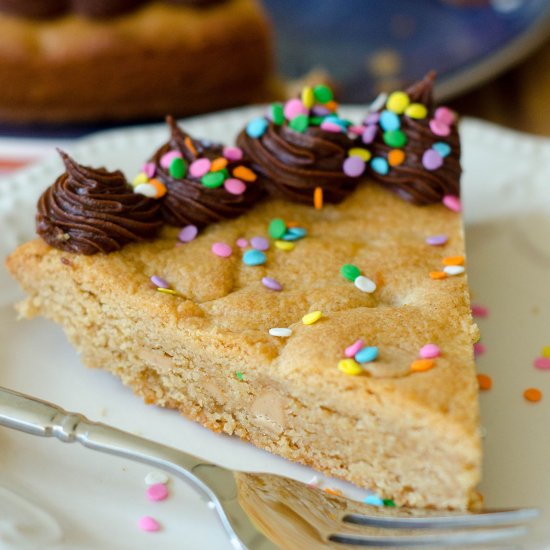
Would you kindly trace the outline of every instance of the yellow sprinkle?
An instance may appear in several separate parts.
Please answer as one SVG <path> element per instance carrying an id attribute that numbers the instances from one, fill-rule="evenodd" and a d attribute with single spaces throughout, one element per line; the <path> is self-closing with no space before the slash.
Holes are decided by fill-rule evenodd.
<path id="1" fill-rule="evenodd" d="M 411 103 L 405 111 L 405 115 L 409 117 L 415 119 L 425 119 L 428 113 L 427 108 L 423 104 L 417 103 Z"/>
<path id="2" fill-rule="evenodd" d="M 307 109 L 309 109 L 314 106 L 315 100 L 313 89 L 309 86 L 307 86 L 302 89 L 301 96 L 302 102 Z"/>
<path id="3" fill-rule="evenodd" d="M 432 359 L 419 359 L 412 362 L 409 369 L 413 372 L 423 372 L 432 369 L 435 365 L 435 361 Z"/>
<path id="4" fill-rule="evenodd" d="M 550 346 L 544 346 L 542 350 L 542 356 L 545 357 L 550 357 Z"/>
<path id="5" fill-rule="evenodd" d="M 295 245 L 292 241 L 286 241 L 278 240 L 276 241 L 275 242 L 275 246 L 279 249 L 285 251 L 290 251 L 294 249 Z"/>
<path id="6" fill-rule="evenodd" d="M 303 316 L 302 321 L 304 325 L 309 325 L 313 324 L 319 320 L 322 316 L 322 312 L 318 310 L 309 313 Z"/>
<path id="7" fill-rule="evenodd" d="M 356 148 L 358 147 L 354 148 L 351 148 L 348 152 L 348 156 L 355 156 L 359 157 L 366 162 L 368 162 L 371 158 L 371 153 L 367 149 L 361 148 Z"/>
<path id="8" fill-rule="evenodd" d="M 348 375 L 353 375 L 353 376 L 361 374 L 363 371 L 362 367 L 353 359 L 349 358 L 347 359 L 343 359 L 338 362 L 338 369 L 342 372 Z"/>
<path id="9" fill-rule="evenodd" d="M 164 288 L 158 287 L 157 290 L 158 292 L 169 295 L 177 295 L 177 293 L 175 290 L 171 289 Z"/>
<path id="10" fill-rule="evenodd" d="M 139 172 L 136 176 L 132 182 L 133 187 L 143 183 L 146 183 L 150 180 L 144 172 Z"/>
<path id="11" fill-rule="evenodd" d="M 390 94 L 387 101 L 386 106 L 387 109 L 397 114 L 403 114 L 410 103 L 410 98 L 405 92 L 397 91 Z"/>

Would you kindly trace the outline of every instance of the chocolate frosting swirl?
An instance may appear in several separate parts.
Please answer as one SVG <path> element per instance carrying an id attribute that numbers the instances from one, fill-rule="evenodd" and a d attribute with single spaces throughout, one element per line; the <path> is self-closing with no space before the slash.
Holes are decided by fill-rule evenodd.
<path id="1" fill-rule="evenodd" d="M 407 135 L 408 141 L 404 148 L 405 160 L 397 166 L 390 166 L 388 174 L 382 175 L 370 169 L 371 176 L 380 183 L 408 201 L 420 205 L 439 203 L 446 194 L 459 196 L 461 171 L 460 158 L 461 149 L 459 136 L 456 124 L 452 124 L 449 136 L 439 136 L 434 134 L 428 124 L 434 115 L 435 109 L 433 94 L 433 86 L 436 72 L 431 72 L 422 80 L 405 90 L 411 102 L 424 104 L 428 110 L 427 118 L 416 119 L 403 115 L 401 119 L 401 130 Z M 449 145 L 451 153 L 443 159 L 443 165 L 435 170 L 427 170 L 422 163 L 423 154 L 437 142 L 443 142 Z M 379 127 L 374 142 L 369 146 L 374 156 L 388 158 L 388 153 L 392 148 L 384 143 L 382 131 Z"/>
<path id="2" fill-rule="evenodd" d="M 339 203 L 356 188 L 357 180 L 344 174 L 342 167 L 352 142 L 345 133 L 337 133 L 326 131 L 318 127 L 311 126 L 303 133 L 296 132 L 286 124 L 276 125 L 270 121 L 266 132 L 259 138 L 254 138 L 248 135 L 245 130 L 240 133 L 237 143 L 251 159 L 253 169 L 260 175 L 268 191 L 274 196 L 296 202 L 312 204 L 315 187 L 323 188 L 323 198 L 325 202 Z"/>
<path id="3" fill-rule="evenodd" d="M 134 193 L 121 171 L 110 172 L 103 168 L 96 169 L 79 165 L 64 152 L 59 151 L 67 170 L 41 195 L 37 206 L 38 210 L 36 218 L 38 234 L 50 245 L 61 250 L 88 255 L 100 252 L 107 253 L 118 250 L 128 243 L 154 238 L 162 225 L 159 214 L 159 206 L 156 201 Z"/>
<path id="4" fill-rule="evenodd" d="M 242 215 L 252 207 L 263 194 L 263 190 L 258 181 L 247 183 L 245 192 L 239 195 L 229 193 L 223 186 L 216 188 L 209 188 L 204 186 L 199 179 L 188 175 L 181 179 L 177 179 L 171 176 L 168 170 L 163 168 L 160 161 L 163 155 L 171 151 L 179 151 L 189 164 L 200 158 L 207 158 L 211 160 L 222 157 L 224 149 L 221 145 L 199 140 L 193 139 L 178 126 L 172 117 L 167 117 L 167 122 L 171 131 L 171 139 L 157 151 L 151 160 L 156 165 L 156 172 L 155 177 L 167 187 L 167 193 L 161 200 L 161 213 L 166 223 L 176 226 L 191 224 L 201 227 L 217 222 Z M 228 169 L 238 166 L 247 166 L 246 159 L 233 163 L 229 162 Z"/>

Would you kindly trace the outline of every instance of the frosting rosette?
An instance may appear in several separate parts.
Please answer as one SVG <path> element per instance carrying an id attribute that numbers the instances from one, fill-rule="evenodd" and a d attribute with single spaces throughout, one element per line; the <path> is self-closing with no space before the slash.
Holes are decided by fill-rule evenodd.
<path id="1" fill-rule="evenodd" d="M 291 99 L 284 104 L 275 103 L 270 106 L 266 117 L 254 118 L 239 135 L 237 143 L 251 160 L 253 169 L 257 172 L 271 195 L 291 201 L 318 205 L 320 195 L 325 202 L 339 203 L 354 190 L 359 174 L 353 165 L 357 161 L 347 162 L 349 148 L 353 143 L 348 134 L 352 123 L 338 116 L 332 91 L 325 85 L 303 88 L 299 98 Z"/>
<path id="2" fill-rule="evenodd" d="M 263 192 L 255 172 L 249 166 L 240 147 L 227 147 L 204 140 L 193 139 L 177 125 L 172 117 L 166 117 L 171 133 L 169 141 L 161 147 L 134 180 L 135 191 L 159 199 L 163 219 L 170 225 L 181 226 L 190 224 L 201 227 L 245 214 L 261 197 Z"/>
<path id="3" fill-rule="evenodd" d="M 93 168 L 80 165 L 65 153 L 59 151 L 65 166 L 66 171 L 43 193 L 38 202 L 36 220 L 37 232 L 47 243 L 56 248 L 70 252 L 88 255 L 100 252 L 107 253 L 121 249 L 125 244 L 155 238 L 162 224 L 159 213 L 159 206 L 155 201 L 134 192 L 121 171 L 110 172 L 104 168 Z"/>
<path id="4" fill-rule="evenodd" d="M 374 179 L 406 200 L 416 204 L 423 205 L 441 202 L 445 196 L 459 196 L 461 171 L 460 158 L 460 141 L 457 126 L 457 118 L 455 113 L 446 107 L 435 107 L 433 97 L 433 88 L 435 73 L 431 72 L 423 79 L 404 91 L 396 91 L 386 97 L 382 96 L 375 107 L 367 116 L 364 122 L 362 131 L 355 148 L 350 150 L 351 155 L 355 151 L 368 151 L 369 161 L 368 165 L 369 173 Z"/>

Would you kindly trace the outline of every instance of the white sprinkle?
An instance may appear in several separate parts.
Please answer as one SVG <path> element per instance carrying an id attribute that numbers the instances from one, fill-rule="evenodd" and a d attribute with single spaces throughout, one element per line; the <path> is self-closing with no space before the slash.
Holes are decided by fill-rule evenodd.
<path id="1" fill-rule="evenodd" d="M 134 192 L 145 196 L 151 198 L 155 198 L 157 194 L 157 189 L 152 184 L 146 183 L 141 183 L 134 188 Z"/>
<path id="2" fill-rule="evenodd" d="M 269 330 L 269 334 L 273 336 L 280 337 L 288 337 L 292 334 L 292 330 L 288 328 L 272 328 L 270 329 Z"/>
<path id="3" fill-rule="evenodd" d="M 464 266 L 452 265 L 450 266 L 445 266 L 443 271 L 448 275 L 451 276 L 457 275 L 461 274 L 465 272 L 465 270 Z"/>
<path id="4" fill-rule="evenodd" d="M 370 279 L 364 276 L 360 275 L 354 279 L 354 283 L 357 288 L 362 291 L 368 293 L 373 293 L 377 287 L 375 283 Z"/>
<path id="5" fill-rule="evenodd" d="M 370 113 L 378 111 L 383 108 L 385 104 L 388 97 L 388 93 L 380 93 L 374 100 L 367 108 L 367 112 Z"/>
<path id="6" fill-rule="evenodd" d="M 168 477 L 164 472 L 152 471 L 146 475 L 145 480 L 146 485 L 165 484 L 169 481 Z"/>
<path id="7" fill-rule="evenodd" d="M 315 487 L 319 487 L 321 485 L 321 481 L 318 476 L 314 475 L 310 481 L 306 483 L 308 484 L 307 485 Z"/>

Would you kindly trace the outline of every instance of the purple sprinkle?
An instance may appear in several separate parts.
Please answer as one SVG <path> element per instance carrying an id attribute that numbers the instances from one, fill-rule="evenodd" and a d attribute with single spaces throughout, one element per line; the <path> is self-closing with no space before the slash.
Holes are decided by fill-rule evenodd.
<path id="1" fill-rule="evenodd" d="M 379 121 L 380 117 L 380 113 L 379 112 L 375 112 L 367 115 L 365 122 L 366 125 L 376 125 Z"/>
<path id="2" fill-rule="evenodd" d="M 362 139 L 363 143 L 368 144 L 372 143 L 375 138 L 377 131 L 377 126 L 373 125 L 368 125 L 364 130 L 362 135 Z"/>
<path id="3" fill-rule="evenodd" d="M 343 164 L 343 170 L 346 175 L 350 177 L 356 177 L 360 176 L 365 172 L 366 164 L 364 160 L 357 156 L 351 156 L 346 159 Z"/>
<path id="4" fill-rule="evenodd" d="M 198 233 L 198 228 L 194 225 L 186 225 L 180 232 L 178 236 L 179 240 L 184 243 L 189 242 L 195 239 Z"/>
<path id="5" fill-rule="evenodd" d="M 266 287 L 273 290 L 277 291 L 281 291 L 282 290 L 282 286 L 279 282 L 274 279 L 270 277 L 263 277 L 262 280 L 262 284 Z"/>
<path id="6" fill-rule="evenodd" d="M 150 279 L 153 284 L 158 288 L 161 288 L 168 289 L 170 286 L 168 282 L 162 278 L 156 275 L 152 275 Z"/>
<path id="7" fill-rule="evenodd" d="M 143 166 L 142 170 L 146 175 L 150 179 L 154 177 L 156 172 L 156 166 L 154 163 L 148 162 Z"/>
<path id="8" fill-rule="evenodd" d="M 448 236 L 444 234 L 439 234 L 441 235 L 436 235 L 427 237 L 426 239 L 426 243 L 432 246 L 440 246 L 445 245 L 448 241 Z"/>
<path id="9" fill-rule="evenodd" d="M 330 110 L 328 108 L 321 105 L 314 105 L 311 110 L 313 115 L 318 116 L 326 116 L 332 114 Z"/>
<path id="10" fill-rule="evenodd" d="M 264 251 L 269 249 L 269 241 L 266 239 L 262 237 L 253 237 L 250 241 L 252 247 L 257 250 Z"/>
<path id="11" fill-rule="evenodd" d="M 240 248 L 245 248 L 248 246 L 248 242 L 247 240 L 243 238 L 239 238 L 238 240 L 237 238 L 236 245 Z"/>
<path id="12" fill-rule="evenodd" d="M 439 168 L 443 165 L 443 159 L 437 151 L 433 149 L 429 149 L 424 152 L 422 159 L 422 163 L 425 169 L 431 171 L 437 170 Z"/>

